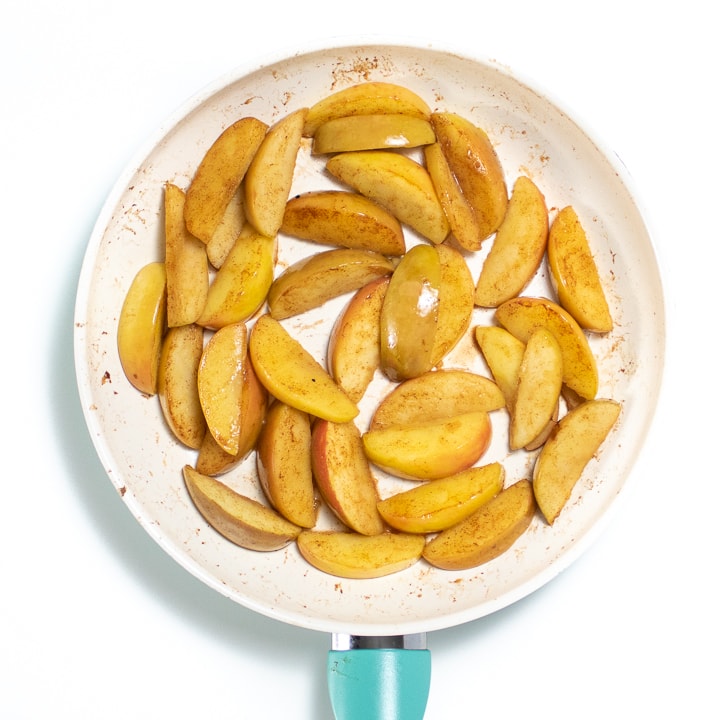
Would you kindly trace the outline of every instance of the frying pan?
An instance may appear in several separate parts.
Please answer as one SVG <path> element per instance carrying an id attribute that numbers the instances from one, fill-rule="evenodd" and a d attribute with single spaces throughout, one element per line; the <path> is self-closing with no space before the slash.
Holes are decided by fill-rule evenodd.
<path id="1" fill-rule="evenodd" d="M 575 560 L 601 530 L 628 479 L 652 419 L 663 370 L 665 324 L 662 286 L 652 243 L 623 165 L 545 92 L 495 62 L 436 48 L 371 42 L 332 48 L 314 47 L 234 71 L 197 94 L 168 120 L 120 177 L 101 211 L 87 248 L 77 291 L 75 333 L 77 381 L 88 429 L 107 474 L 135 518 L 175 561 L 216 591 L 250 609 L 283 622 L 333 635 L 327 661 L 329 690 L 337 718 L 421 718 L 424 713 L 431 675 L 425 633 L 477 619 L 513 603 L 545 584 Z M 194 453 L 175 441 L 165 426 L 158 402 L 139 393 L 125 380 L 116 351 L 117 318 L 131 280 L 142 264 L 163 258 L 162 191 L 167 180 L 186 187 L 204 151 L 226 126 L 243 115 L 255 115 L 268 124 L 345 86 L 370 79 L 401 83 L 424 97 L 433 109 L 447 109 L 469 117 L 490 134 L 509 180 L 526 173 L 541 187 L 551 211 L 572 203 L 588 231 L 616 325 L 610 334 L 589 337 L 600 373 L 599 397 L 611 397 L 623 403 L 620 421 L 587 468 L 560 518 L 550 527 L 538 515 L 526 533 L 504 555 L 474 569 L 458 572 L 435 569 L 421 562 L 395 575 L 371 580 L 352 580 L 329 576 L 309 566 L 293 544 L 278 552 L 260 553 L 236 547 L 206 524 L 185 492 L 180 468 L 194 461 Z M 340 297 L 285 324 L 319 360 L 324 358 L 329 328 L 348 297 Z M 502 461 L 508 484 L 531 474 L 534 453 L 507 452 L 507 418 L 501 411 L 493 416 L 493 440 L 481 462 Z M 291 195 L 332 185 L 316 158 L 301 150 Z M 262 501 L 252 457 L 222 479 L 235 489 Z M 446 359 L 446 365 L 488 373 L 471 338 L 464 339 Z M 362 427 L 389 385 L 378 377 L 361 404 L 357 423 Z M 278 272 L 308 250 L 302 243 L 279 238 Z M 543 266 L 524 294 L 553 296 L 547 269 Z M 397 491 L 403 483 L 377 471 L 381 496 Z M 471 324 L 492 323 L 492 313 L 477 308 Z M 335 518 L 323 508 L 317 526 L 332 527 Z M 486 249 L 468 259 L 475 278 Z M 408 244 L 419 240 L 407 231 Z"/>

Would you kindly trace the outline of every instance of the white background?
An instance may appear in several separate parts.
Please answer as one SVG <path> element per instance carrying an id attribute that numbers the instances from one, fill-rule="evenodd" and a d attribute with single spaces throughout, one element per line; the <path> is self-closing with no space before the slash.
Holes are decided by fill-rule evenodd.
<path id="1" fill-rule="evenodd" d="M 718 717 L 716 682 L 718 630 L 718 394 L 717 379 L 718 183 L 717 48 L 710 3 L 562 2 L 465 3 L 309 2 L 288 5 L 207 0 L 196 4 L 152 0 L 113 2 L 5 0 L 0 25 L 0 216 L 4 326 L 2 385 L 4 465 L 0 482 L 0 719 L 62 719 L 286 718 L 332 720 L 323 671 L 329 637 L 269 620 L 222 598 L 180 568 L 140 529 L 105 476 L 85 429 L 75 385 L 72 349 L 74 296 L 84 250 L 101 205 L 124 166 L 162 122 L 199 89 L 232 69 L 305 45 L 379 35 L 437 44 L 500 61 L 545 87 L 621 157 L 637 186 L 664 272 L 669 322 L 666 380 L 656 421 L 627 493 L 610 526 L 588 552 L 551 584 L 505 610 L 457 628 L 429 633 L 434 673 L 426 718 L 587 718 Z"/>

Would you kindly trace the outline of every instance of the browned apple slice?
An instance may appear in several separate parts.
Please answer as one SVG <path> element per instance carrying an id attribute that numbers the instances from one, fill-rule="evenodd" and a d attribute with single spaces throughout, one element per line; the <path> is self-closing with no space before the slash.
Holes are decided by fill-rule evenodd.
<path id="1" fill-rule="evenodd" d="M 487 562 L 497 557 L 509 549 L 528 528 L 536 512 L 536 507 L 532 485 L 529 480 L 521 480 L 505 489 L 467 518 L 439 534 L 426 545 L 423 556 L 431 565 L 448 570 L 465 570 Z"/>
<path id="2" fill-rule="evenodd" d="M 301 528 L 291 523 L 267 506 L 237 492 L 219 480 L 202 474 L 187 464 L 183 469 L 184 480 L 189 494 L 198 511 L 213 528 L 233 543 L 250 550 L 263 551 L 273 551 L 285 547 L 299 535 Z"/>
<path id="3" fill-rule="evenodd" d="M 297 540 L 298 548 L 307 562 L 326 573 L 340 577 L 354 579 L 364 579 L 377 578 L 399 572 L 410 567 L 420 559 L 425 543 L 425 536 L 396 533 L 385 533 L 373 536 L 368 536 L 347 532 L 325 532 L 306 530 L 299 535 Z"/>
<path id="4" fill-rule="evenodd" d="M 360 433 L 354 422 L 338 423 L 319 420 L 313 425 L 312 440 L 312 469 L 318 487 L 328 505 L 341 521 L 351 529 L 363 535 L 378 535 L 386 528 L 377 509 L 378 495 L 377 486 L 364 451 Z"/>

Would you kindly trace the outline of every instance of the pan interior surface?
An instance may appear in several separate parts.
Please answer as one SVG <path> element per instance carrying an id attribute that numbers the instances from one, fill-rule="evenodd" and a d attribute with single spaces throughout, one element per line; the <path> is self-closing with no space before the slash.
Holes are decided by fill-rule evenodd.
<path id="1" fill-rule="evenodd" d="M 185 105 L 120 178 L 102 212 L 88 246 L 77 295 L 75 342 L 78 385 L 90 435 L 109 477 L 140 524 L 178 563 L 210 587 L 251 609 L 284 622 L 317 630 L 368 635 L 406 634 L 444 628 L 487 615 L 533 592 L 568 566 L 598 533 L 627 481 L 651 423 L 662 375 L 665 325 L 662 287 L 651 240 L 622 165 L 551 99 L 497 64 L 431 48 L 369 44 L 308 51 L 226 76 Z M 543 191 L 550 210 L 572 204 L 587 223 L 616 326 L 608 335 L 590 337 L 600 376 L 599 397 L 611 397 L 623 403 L 621 420 L 580 481 L 567 508 L 551 528 L 537 515 L 526 533 L 503 556 L 469 571 L 441 571 L 421 562 L 400 573 L 373 580 L 350 580 L 326 575 L 309 566 L 293 544 L 280 551 L 261 553 L 238 548 L 209 527 L 198 513 L 184 488 L 181 467 L 194 463 L 195 452 L 180 446 L 166 429 L 157 399 L 143 396 L 126 381 L 116 351 L 117 318 L 127 289 L 140 266 L 163 257 L 162 192 L 167 181 L 186 187 L 203 153 L 224 127 L 244 115 L 255 115 L 269 124 L 297 108 L 308 106 L 337 89 L 368 80 L 383 80 L 405 85 L 426 99 L 432 109 L 445 109 L 467 116 L 487 131 L 500 157 L 509 183 L 520 174 L 528 174 Z M 481 462 L 502 461 L 508 484 L 532 475 L 532 453 L 508 453 L 506 422 L 500 414 L 493 418 L 493 442 Z M 342 297 L 287 324 L 301 336 L 311 326 L 306 348 L 324 359 L 327 333 L 347 297 Z M 321 161 L 306 152 L 299 159 L 292 194 L 323 188 L 331 181 L 321 172 Z M 260 499 L 253 458 L 222 479 L 237 490 Z M 480 354 L 471 343 L 461 343 L 448 357 L 445 364 L 466 366 L 487 374 Z M 545 268 L 523 294 L 553 297 L 551 283 Z M 292 262 L 299 250 L 279 239 L 278 272 Z M 378 396 L 371 395 L 362 404 L 358 423 L 367 422 Z M 492 314 L 476 307 L 472 325 L 492 323 Z M 386 386 L 379 382 L 373 392 L 381 393 Z M 479 268 L 469 260 L 475 279 Z"/>

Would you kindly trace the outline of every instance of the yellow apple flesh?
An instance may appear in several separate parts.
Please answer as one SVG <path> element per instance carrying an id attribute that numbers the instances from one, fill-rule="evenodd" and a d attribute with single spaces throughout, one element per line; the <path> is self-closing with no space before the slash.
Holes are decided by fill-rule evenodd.
<path id="1" fill-rule="evenodd" d="M 548 213 L 543 194 L 531 179 L 520 175 L 515 182 L 504 218 L 493 240 L 488 254 L 483 263 L 476 286 L 474 299 L 476 304 L 483 307 L 496 307 L 505 301 L 519 295 L 538 270 L 546 249 L 548 236 Z"/>
<path id="2" fill-rule="evenodd" d="M 386 275 L 370 282 L 355 293 L 336 320 L 331 331 L 328 342 L 328 367 L 331 375 L 352 401 L 357 403 L 362 399 L 376 372 L 380 366 L 380 315 L 390 276 Z"/>
<path id="3" fill-rule="evenodd" d="M 186 192 L 184 215 L 187 228 L 196 237 L 206 243 L 210 241 L 232 198 L 240 185 L 257 150 L 260 146 L 268 129 L 265 123 L 253 117 L 243 117 L 231 125 L 220 134 L 205 153 Z"/>
<path id="4" fill-rule="evenodd" d="M 243 367 L 247 361 L 247 328 L 243 322 L 225 326 L 213 334 L 203 350 L 198 369 L 198 391 L 201 406 L 209 429 L 218 444 L 229 454 L 234 455 L 238 454 L 241 425 L 241 415 L 243 383 Z"/>
<path id="5" fill-rule="evenodd" d="M 339 577 L 353 579 L 368 579 L 382 577 L 402 571 L 414 565 L 421 557 L 425 542 L 424 536 L 412 534 L 388 533 L 372 536 L 366 536 L 349 532 L 320 531 L 304 530 L 297 538 L 298 549 L 309 564 L 326 573 Z"/>
<path id="6" fill-rule="evenodd" d="M 442 532 L 426 544 L 423 556 L 427 562 L 436 567 L 448 570 L 466 570 L 493 560 L 508 550 L 528 528 L 536 512 L 536 506 L 531 481 L 521 480 L 506 488 L 464 520 Z"/>
<path id="7" fill-rule="evenodd" d="M 331 157 L 326 164 L 326 169 L 336 179 L 389 210 L 403 223 L 431 242 L 439 244 L 447 237 L 449 230 L 448 222 L 430 177 L 425 167 L 408 156 L 397 152 L 385 150 L 370 150 L 340 153 Z"/>
<path id="8" fill-rule="evenodd" d="M 592 253 L 585 230 L 573 206 L 566 206 L 559 211 L 551 226 L 547 249 L 548 263 L 551 273 L 551 277 L 561 305 L 573 316 L 580 326 L 587 330 L 600 333 L 609 332 L 613 327 L 613 321 L 595 260 Z"/>
<path id="9" fill-rule="evenodd" d="M 374 429 L 396 425 L 410 425 L 419 422 L 450 417 L 470 412 L 488 412 L 505 407 L 505 399 L 498 385 L 485 376 L 467 370 L 457 369 L 438 369 L 407 380 L 394 387 L 392 391 L 379 402 L 372 417 L 370 427 Z"/>
<path id="10" fill-rule="evenodd" d="M 403 228 L 397 218 L 384 208 L 359 193 L 340 190 L 317 190 L 298 195 L 289 199 L 286 205 L 280 232 L 291 236 L 321 244 L 374 251 L 389 256 L 401 256 L 406 250 Z"/>
<path id="11" fill-rule="evenodd" d="M 588 399 L 594 398 L 598 389 L 598 373 L 596 361 L 583 330 L 569 313 L 557 304 L 545 298 L 529 297 L 522 296 L 504 302 L 496 309 L 495 316 L 498 322 L 525 344 L 532 333 L 539 328 L 545 327 L 554 335 L 561 348 L 563 363 L 563 382 L 582 397 Z"/>
<path id="12" fill-rule="evenodd" d="M 339 422 L 347 422 L 354 419 L 359 411 L 357 406 L 337 384 L 323 367 L 284 327 L 281 323 L 264 313 L 256 321 L 250 334 L 249 351 L 254 368 L 260 381 L 274 397 L 313 416 Z"/>
<path id="13" fill-rule="evenodd" d="M 118 320 L 117 343 L 120 362 L 127 379 L 139 391 L 148 395 L 154 395 L 157 390 L 158 371 L 163 337 L 166 327 L 166 274 L 164 262 L 152 262 L 140 268 L 134 277 L 124 299 Z"/>
<path id="14" fill-rule="evenodd" d="M 621 411 L 621 405 L 616 401 L 604 399 L 597 399 L 584 402 L 566 414 L 559 422 L 553 435 L 547 440 L 536 461 L 533 474 L 533 485 L 538 506 L 548 524 L 553 524 L 569 500 L 573 490 L 589 462 L 598 451 L 617 421 Z"/>
<path id="15" fill-rule="evenodd" d="M 308 137 L 312 137 L 320 126 L 335 118 L 357 115 L 400 114 L 429 119 L 430 109 L 426 102 L 416 93 L 404 86 L 389 82 L 371 81 L 348 86 L 327 96 L 310 107 L 306 116 L 303 134 Z"/>
<path id="16" fill-rule="evenodd" d="M 366 454 L 370 461 L 387 472 L 402 478 L 422 480 L 432 480 L 455 474 L 472 466 L 482 457 L 489 445 L 491 437 L 491 425 L 488 412 L 469 412 L 447 418 L 423 421 L 411 425 L 391 426 L 367 431 L 362 437 Z"/>
<path id="17" fill-rule="evenodd" d="M 378 496 L 377 485 L 364 451 L 360 433 L 354 422 L 338 423 L 319 420 L 314 423 L 312 434 L 312 470 L 317 485 L 328 506 L 347 527 L 361 535 L 378 535 L 384 531 L 385 526 L 377 508 Z"/>
<path id="18" fill-rule="evenodd" d="M 179 441 L 190 448 L 199 449 L 205 436 L 207 427 L 198 392 L 198 369 L 203 350 L 203 331 L 200 326 L 192 324 L 170 328 L 164 338 L 158 374 L 158 398 L 164 416 L 170 430 Z"/>
<path id="19" fill-rule="evenodd" d="M 284 211 L 292 184 L 307 108 L 301 108 L 285 116 L 274 124 L 268 131 L 254 156 L 243 180 L 244 190 L 244 206 L 246 218 L 260 234 L 270 237 L 276 236 L 282 223 Z"/>
<path id="20" fill-rule="evenodd" d="M 302 529 L 291 523 L 267 506 L 239 493 L 215 478 L 202 474 L 187 464 L 182 470 L 187 490 L 195 506 L 211 527 L 232 542 L 246 549 L 258 551 L 272 551 L 281 549 L 297 538 Z"/>
<path id="21" fill-rule="evenodd" d="M 377 252 L 366 250 L 339 248 L 310 255 L 292 264 L 274 280 L 267 295 L 268 311 L 273 318 L 281 320 L 321 306 L 329 300 L 347 293 L 356 291 L 372 280 L 393 273 L 394 267 L 392 261 Z"/>
<path id="22" fill-rule="evenodd" d="M 479 467 L 474 467 L 452 476 L 419 485 L 411 489 L 388 497 L 378 503 L 378 510 L 387 524 L 398 531 L 410 533 L 432 533 L 444 530 L 460 522 L 494 497 L 502 490 L 505 473 L 499 462 Z"/>

